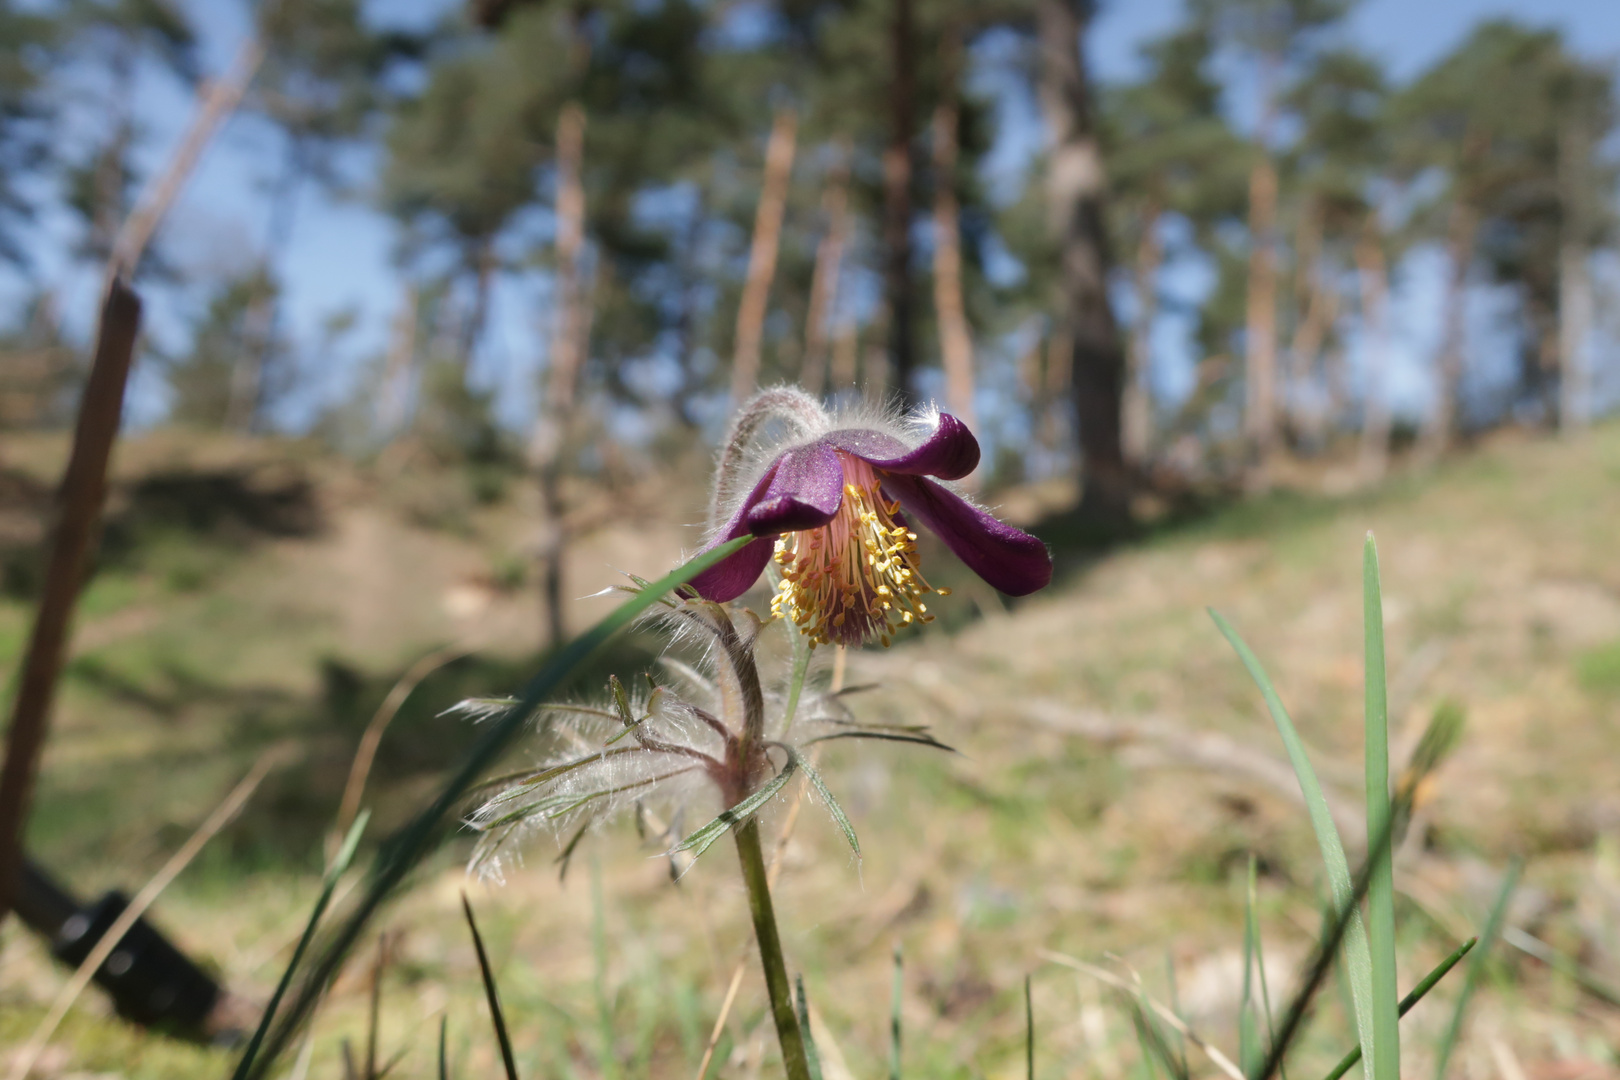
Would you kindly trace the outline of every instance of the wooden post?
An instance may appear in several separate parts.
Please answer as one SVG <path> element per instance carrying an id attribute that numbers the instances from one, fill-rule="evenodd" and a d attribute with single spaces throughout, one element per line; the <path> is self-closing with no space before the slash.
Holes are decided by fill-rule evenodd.
<path id="1" fill-rule="evenodd" d="M 122 415 L 125 390 L 140 321 L 141 301 L 121 276 L 111 280 L 101 314 L 94 360 L 81 402 L 69 461 L 59 493 L 45 580 L 7 732 L 4 763 L 0 768 L 0 922 L 11 909 L 20 863 L 27 814 L 48 728 L 50 710 L 67 647 L 73 609 L 88 570 L 104 504 L 109 460 Z"/>

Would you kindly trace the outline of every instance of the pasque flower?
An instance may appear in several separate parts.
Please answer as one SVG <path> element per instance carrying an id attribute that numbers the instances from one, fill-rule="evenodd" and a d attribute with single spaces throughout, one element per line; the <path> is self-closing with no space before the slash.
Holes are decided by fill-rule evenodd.
<path id="1" fill-rule="evenodd" d="M 1008 525 L 931 478 L 952 482 L 970 474 L 979 462 L 980 445 L 964 424 L 949 414 L 930 411 L 902 421 L 885 414 L 838 416 L 801 391 L 781 388 L 760 392 L 738 415 L 721 456 L 711 514 L 710 547 L 750 534 L 759 539 L 692 580 L 693 587 L 706 599 L 725 603 L 747 591 L 774 557 L 782 576 L 772 613 L 789 618 L 817 643 L 858 644 L 877 639 L 887 645 L 898 627 L 932 620 L 924 597 L 947 592 L 930 586 L 920 570 L 913 522 L 927 528 L 987 583 L 1012 596 L 1026 595 L 1051 581 L 1052 559 L 1041 540 Z"/>

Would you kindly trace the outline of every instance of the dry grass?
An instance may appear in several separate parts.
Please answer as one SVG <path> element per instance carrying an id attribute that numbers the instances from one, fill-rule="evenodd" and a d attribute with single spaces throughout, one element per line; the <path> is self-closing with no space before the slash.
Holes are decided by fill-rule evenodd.
<path id="1" fill-rule="evenodd" d="M 854 706 L 871 718 L 925 720 L 962 753 L 839 747 L 822 770 L 860 831 L 866 858 L 856 867 L 833 826 L 811 813 L 799 824 L 777 897 L 788 951 L 854 1076 L 885 1074 L 891 944 L 906 946 L 907 1076 L 1022 1076 L 1022 976 L 1033 968 L 1042 1076 L 1124 1076 L 1140 1067 L 1130 1024 L 1096 988 L 1038 960 L 1041 948 L 1092 958 L 1118 952 L 1161 995 L 1172 962 L 1182 1009 L 1200 1032 L 1234 1053 L 1245 868 L 1250 851 L 1261 857 L 1261 919 L 1275 987 L 1287 983 L 1317 926 L 1315 847 L 1297 802 L 1263 775 L 1281 751 L 1251 684 L 1202 611 L 1221 609 L 1266 662 L 1334 795 L 1360 804 L 1360 538 L 1373 528 L 1383 554 L 1393 729 L 1402 754 L 1442 698 L 1460 699 L 1470 716 L 1463 748 L 1442 772 L 1399 859 L 1401 984 L 1409 985 L 1479 923 L 1508 857 L 1529 860 L 1512 921 L 1620 984 L 1620 595 L 1620 427 L 1610 424 L 1575 446 L 1506 437 L 1431 476 L 1400 478 L 1378 495 L 1327 500 L 1285 495 L 1230 511 L 1072 570 L 1048 595 L 970 620 L 971 595 L 951 599 L 955 627 L 851 659 L 850 682 L 880 684 Z M 362 476 L 325 477 L 326 532 L 229 550 L 205 587 L 179 591 L 148 564 L 102 576 L 50 752 L 35 842 L 84 889 L 142 879 L 266 741 L 294 731 L 317 746 L 307 776 L 274 792 L 159 904 L 157 919 L 241 988 L 267 992 L 316 888 L 317 849 L 361 725 L 400 669 L 432 645 L 481 633 L 497 659 L 449 671 L 423 698 L 510 689 L 538 622 L 529 590 L 502 593 L 493 568 L 523 549 L 523 499 L 479 510 L 461 532 L 420 528 Z M 545 848 L 503 887 L 472 886 L 526 1076 L 690 1076 L 748 928 L 729 849 L 718 845 L 677 887 L 626 826 L 593 838 L 560 888 Z M 488 1075 L 498 1064 L 459 907 L 459 852 L 447 852 L 393 910 L 382 1047 L 412 1047 L 395 1075 L 431 1076 L 438 1015 L 448 1007 L 456 1075 Z M 1538 963 L 1501 951 L 1452 1074 L 1537 1080 L 1615 1075 L 1620 1015 Z M 140 1077 L 223 1075 L 225 1056 L 148 1040 L 82 1006 L 61 1035 L 58 1068 Z M 378 762 L 378 813 L 411 805 L 456 739 L 423 709 L 400 716 Z M 656 519 L 608 530 L 580 551 L 577 596 L 607 582 L 612 568 L 661 569 L 693 535 Z M 0 1046 L 28 1032 L 63 977 L 11 926 L 0 945 Z M 367 974 L 358 961 L 316 1025 L 315 1076 L 336 1075 L 340 1039 L 362 1040 Z M 753 1047 L 767 1045 L 763 987 L 745 980 L 719 1076 L 750 1076 Z M 1426 1074 L 1457 987 L 1444 986 L 1403 1024 L 1408 1073 Z M 1318 1075 L 1349 1045 L 1340 1003 L 1330 991 L 1296 1073 Z M 1201 766 L 1175 732 L 1217 733 L 1256 769 Z M 1066 733 L 1050 719 L 1067 711 L 1110 729 L 1106 740 Z M 0 648 L 17 643 L 24 612 L 0 607 Z M 696 517 L 696 488 L 675 515 Z"/>

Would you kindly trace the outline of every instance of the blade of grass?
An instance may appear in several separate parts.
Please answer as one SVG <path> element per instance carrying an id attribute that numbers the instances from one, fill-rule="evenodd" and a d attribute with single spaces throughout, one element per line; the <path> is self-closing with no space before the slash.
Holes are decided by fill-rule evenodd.
<path id="1" fill-rule="evenodd" d="M 530 717 L 585 658 L 673 590 L 753 541 L 753 537 L 741 537 L 700 554 L 627 600 L 592 628 L 556 653 L 529 682 L 512 706 L 490 720 L 477 740 L 432 801 L 379 852 L 372 868 L 368 886 L 349 914 L 324 943 L 281 1022 L 276 1025 L 250 1065 L 249 1077 L 265 1076 L 297 1031 L 301 1029 L 371 919 L 430 848 L 455 806 L 525 728 Z"/>
<path id="2" fill-rule="evenodd" d="M 890 1032 L 891 1036 L 889 1080 L 901 1080 L 902 1072 L 902 1007 L 903 985 L 903 958 L 901 946 L 897 941 L 893 951 L 893 982 Z"/>
<path id="3" fill-rule="evenodd" d="M 1026 1072 L 1027 1080 L 1035 1080 L 1035 1032 L 1033 1015 L 1032 992 L 1032 978 L 1029 974 L 1024 981 L 1024 991 L 1026 1018 Z"/>
<path id="4" fill-rule="evenodd" d="M 1375 540 L 1370 532 L 1364 542 L 1363 563 L 1364 634 L 1364 728 L 1367 836 L 1379 835 L 1391 829 L 1387 686 L 1379 564 Z M 1370 950 L 1374 1056 L 1369 1080 L 1400 1080 L 1399 1014 L 1393 890 L 1393 844 L 1386 846 L 1381 856 L 1373 863 L 1368 898 L 1368 934 Z"/>
<path id="5" fill-rule="evenodd" d="M 1372 1017 L 1372 964 L 1369 944 L 1360 913 L 1350 899 L 1353 894 L 1352 881 L 1343 845 L 1319 782 L 1292 721 L 1258 659 L 1236 631 L 1221 615 L 1211 609 L 1210 614 L 1222 634 L 1231 644 L 1261 692 L 1286 749 L 1307 805 L 1308 814 L 1320 849 L 1334 904 L 1345 911 L 1347 919 L 1344 935 L 1344 959 L 1351 986 L 1358 1040 L 1367 1059 L 1373 1061 L 1374 1029 Z M 1369 845 L 1375 834 L 1369 831 Z"/>
<path id="6" fill-rule="evenodd" d="M 1173 954 L 1166 952 L 1166 982 L 1169 1008 L 1178 1019 L 1184 1020 L 1180 1009 L 1178 983 Z M 1190 1070 L 1186 1043 L 1178 1028 L 1172 1027 L 1180 1075 L 1190 1075 Z"/>
<path id="7" fill-rule="evenodd" d="M 1173 1080 L 1190 1080 L 1184 1060 L 1178 1057 L 1165 1037 L 1146 1002 L 1146 995 L 1138 987 L 1137 992 L 1126 996 L 1141 1049 L 1162 1067 L 1165 1074 Z"/>
<path id="8" fill-rule="evenodd" d="M 1136 984 L 1112 972 L 1068 955 L 1042 949 L 1039 954 L 1043 959 L 1085 974 L 1128 995 L 1132 995 L 1146 1008 L 1151 1010 L 1182 1037 L 1205 1054 L 1229 1080 L 1246 1080 L 1245 1073 L 1218 1048 L 1208 1042 L 1168 1007 L 1152 998 Z"/>
<path id="9" fill-rule="evenodd" d="M 1451 1021 L 1439 1047 L 1434 1080 L 1444 1080 L 1449 1062 L 1465 1021 L 1466 1013 L 1492 945 L 1500 932 L 1508 905 L 1522 870 L 1522 863 L 1516 858 L 1504 876 L 1503 881 L 1487 919 L 1487 923 L 1467 968 L 1462 989 L 1455 1007 Z"/>
<path id="10" fill-rule="evenodd" d="M 806 1053 L 807 1062 L 812 1080 L 823 1080 L 823 1076 L 818 1052 L 811 1034 L 811 1025 L 807 998 L 804 988 L 803 977 L 801 973 L 795 979 L 797 1011 Z"/>
<path id="11" fill-rule="evenodd" d="M 363 1076 L 365 1080 L 377 1080 L 377 1047 L 379 1030 L 381 988 L 386 961 L 388 936 L 386 932 L 378 937 L 376 955 L 371 974 L 365 1062 Z"/>
<path id="12" fill-rule="evenodd" d="M 363 810 L 358 814 L 326 872 L 321 891 L 302 934 L 296 945 L 290 961 L 265 1008 L 260 1021 L 232 1075 L 232 1080 L 241 1080 L 264 1038 L 281 1002 L 326 910 L 340 878 L 347 872 L 370 816 L 370 810 Z"/>
<path id="13" fill-rule="evenodd" d="M 1555 950 L 1539 939 L 1514 926 L 1503 926 L 1500 938 L 1507 944 L 1541 961 L 1557 972 L 1572 980 L 1587 993 L 1612 1006 L 1620 1007 L 1620 990 L 1610 985 L 1574 960 Z"/>
<path id="14" fill-rule="evenodd" d="M 438 1046 L 438 1080 L 449 1080 L 449 1075 L 447 1051 L 447 1033 L 448 1013 L 441 1015 Z"/>
<path id="15" fill-rule="evenodd" d="M 1261 1004 L 1266 1026 L 1267 1043 L 1275 1044 L 1276 1036 L 1263 948 L 1263 936 L 1259 933 L 1257 886 L 1257 861 L 1251 853 L 1247 901 L 1248 909 L 1254 913 L 1255 925 L 1254 935 L 1255 961 L 1261 993 Z M 1281 1080 L 1288 1080 L 1284 1063 L 1279 1063 L 1279 1073 Z"/>
<path id="16" fill-rule="evenodd" d="M 1392 832 L 1387 829 L 1372 842 L 1367 861 L 1361 868 L 1353 881 L 1349 896 L 1333 912 L 1298 991 L 1290 1005 L 1266 1058 L 1258 1072 L 1250 1074 L 1251 1080 L 1268 1080 L 1279 1071 L 1288 1049 L 1300 1031 L 1314 996 L 1327 976 L 1348 932 L 1357 922 L 1360 904 L 1370 883 L 1372 866 L 1392 841 Z"/>
<path id="17" fill-rule="evenodd" d="M 495 1032 L 501 1052 L 507 1080 L 518 1080 L 518 1073 L 494 975 L 490 966 L 484 944 L 467 895 L 463 890 L 461 897 L 466 920 L 472 936 Z"/>
<path id="18" fill-rule="evenodd" d="M 617 1078 L 619 1074 L 619 1060 L 616 1050 L 616 1038 L 613 1002 L 608 985 L 608 946 L 606 928 L 606 908 L 602 884 L 602 874 L 599 857 L 594 854 L 590 861 L 590 877 L 592 912 L 591 935 L 593 965 L 592 976 L 600 1043 L 598 1058 L 598 1074 L 605 1078 Z"/>
<path id="19" fill-rule="evenodd" d="M 1479 939 L 1470 938 L 1432 970 L 1399 1004 L 1399 1014 L 1403 1017 L 1446 976 L 1459 961 L 1472 949 Z M 1338 1080 L 1361 1059 L 1362 1050 L 1357 1046 L 1348 1051 L 1335 1068 L 1323 1080 Z"/>
<path id="20" fill-rule="evenodd" d="M 1255 856 L 1251 853 L 1248 862 L 1244 925 L 1243 954 L 1243 973 L 1239 1015 L 1239 1060 L 1246 1073 L 1256 1068 L 1259 1050 L 1258 1033 L 1253 1010 L 1253 974 L 1258 933 L 1257 918 L 1254 908 L 1256 865 Z"/>

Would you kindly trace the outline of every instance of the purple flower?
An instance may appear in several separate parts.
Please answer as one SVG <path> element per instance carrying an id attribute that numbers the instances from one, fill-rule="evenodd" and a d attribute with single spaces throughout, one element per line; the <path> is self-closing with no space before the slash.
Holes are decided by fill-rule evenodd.
<path id="1" fill-rule="evenodd" d="M 888 644 L 898 627 L 931 620 L 923 597 L 949 591 L 931 587 L 920 572 L 913 521 L 932 531 L 972 570 L 998 590 L 1018 597 L 1048 585 L 1053 570 L 1050 555 L 1041 540 L 1007 525 L 928 477 L 957 481 L 974 470 L 981 456 L 978 443 L 966 426 L 950 414 L 927 413 L 906 426 L 882 415 L 841 421 L 801 391 L 778 389 L 761 392 L 740 413 L 720 463 L 712 520 L 724 522 L 712 531 L 709 547 L 749 534 L 760 538 L 694 579 L 693 585 L 705 599 L 722 602 L 741 596 L 758 578 L 774 555 L 783 579 L 772 604 L 773 614 L 788 617 L 817 643 L 857 644 L 876 639 Z M 748 458 L 755 436 L 774 420 L 792 430 L 788 439 Z"/>

